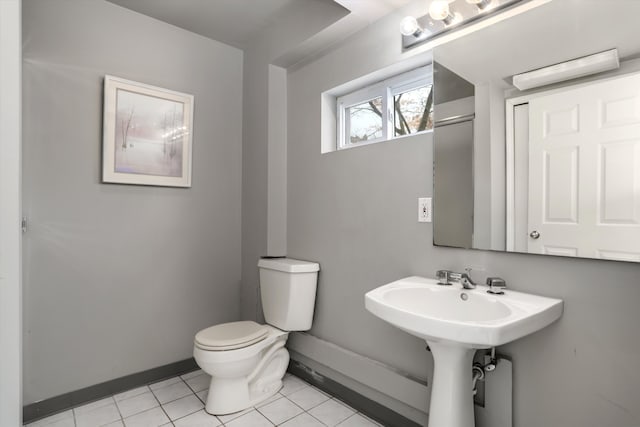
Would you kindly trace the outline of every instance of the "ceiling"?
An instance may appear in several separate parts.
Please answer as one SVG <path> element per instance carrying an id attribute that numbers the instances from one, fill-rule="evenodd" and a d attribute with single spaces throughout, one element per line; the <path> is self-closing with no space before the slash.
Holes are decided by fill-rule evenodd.
<path id="1" fill-rule="evenodd" d="M 307 6 L 311 13 L 317 13 L 319 3 L 326 4 L 327 10 L 339 8 L 344 9 L 343 15 L 350 22 L 349 28 L 340 26 L 333 38 L 338 41 L 345 31 L 354 32 L 411 1 L 412 0 L 107 0 L 113 3 L 187 30 L 241 49 L 246 49 L 250 43 L 270 26 L 278 22 L 279 18 L 284 17 L 286 10 L 294 5 L 298 8 Z"/>
<path id="2" fill-rule="evenodd" d="M 249 40 L 273 22 L 282 9 L 299 0 L 107 0 L 113 3 L 187 30 L 241 49 L 245 48 Z"/>

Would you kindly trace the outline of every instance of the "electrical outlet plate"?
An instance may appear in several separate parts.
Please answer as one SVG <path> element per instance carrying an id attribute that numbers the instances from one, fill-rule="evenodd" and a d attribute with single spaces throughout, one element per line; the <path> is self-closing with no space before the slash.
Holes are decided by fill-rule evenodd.
<path id="1" fill-rule="evenodd" d="M 432 198 L 418 198 L 418 222 L 432 222 Z"/>

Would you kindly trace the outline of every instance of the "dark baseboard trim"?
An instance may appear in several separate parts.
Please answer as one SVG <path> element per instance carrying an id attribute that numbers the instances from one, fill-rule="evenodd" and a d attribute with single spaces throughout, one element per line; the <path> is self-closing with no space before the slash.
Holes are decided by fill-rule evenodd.
<path id="1" fill-rule="evenodd" d="M 23 406 L 23 423 L 29 423 L 48 416 L 128 390 L 175 376 L 184 374 L 199 369 L 194 358 L 184 360 L 115 379 Z M 362 395 L 317 372 L 297 361 L 291 360 L 288 371 L 343 401 L 364 414 L 387 427 L 421 427 L 417 423 Z"/>
<path id="2" fill-rule="evenodd" d="M 27 405 L 23 406 L 23 423 L 28 423 L 47 416 L 67 410 L 73 407 L 101 399 L 131 389 L 196 370 L 198 367 L 194 359 L 192 358 L 169 364 L 104 382 Z"/>
<path id="3" fill-rule="evenodd" d="M 420 425 L 411 420 L 372 400 L 344 386 L 333 380 L 322 375 L 296 360 L 291 360 L 288 367 L 289 372 L 298 377 L 303 379 L 318 388 L 338 398 L 365 415 L 387 427 L 420 427 Z"/>

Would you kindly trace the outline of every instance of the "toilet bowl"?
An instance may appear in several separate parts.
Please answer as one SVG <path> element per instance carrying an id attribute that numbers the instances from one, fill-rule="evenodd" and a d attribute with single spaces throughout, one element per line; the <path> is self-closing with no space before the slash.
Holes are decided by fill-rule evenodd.
<path id="1" fill-rule="evenodd" d="M 254 322 L 245 321 L 217 325 L 199 332 L 194 343 L 194 357 L 198 365 L 211 376 L 211 380 L 206 405 L 207 412 L 218 415 L 233 413 L 251 407 L 275 394 L 282 387 L 282 380 L 289 362 L 289 354 L 284 347 L 289 333 L 267 325 L 260 325 Z M 220 340 L 210 336 L 226 332 L 225 328 L 235 333 L 233 344 L 225 344 Z M 255 337 L 256 332 L 260 332 L 259 338 Z"/>
<path id="2" fill-rule="evenodd" d="M 268 324 L 262 325 L 252 321 L 242 321 L 220 324 L 201 330 L 194 339 L 194 360 L 211 378 L 205 410 L 212 415 L 222 415 L 240 411 L 256 405 L 274 395 L 282 386 L 282 380 L 289 364 L 289 354 L 285 347 L 289 331 L 309 330 L 312 321 L 319 265 L 315 263 L 284 258 L 259 260 L 261 295 L 265 317 Z"/>

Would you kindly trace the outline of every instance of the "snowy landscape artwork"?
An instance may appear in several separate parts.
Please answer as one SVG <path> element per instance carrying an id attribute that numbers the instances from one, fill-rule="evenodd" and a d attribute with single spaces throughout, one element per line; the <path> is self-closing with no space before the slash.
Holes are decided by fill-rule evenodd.
<path id="1" fill-rule="evenodd" d="M 191 147 L 193 96 L 110 76 L 105 76 L 105 107 L 103 153 L 103 182 L 133 184 L 189 187 L 191 178 Z"/>

